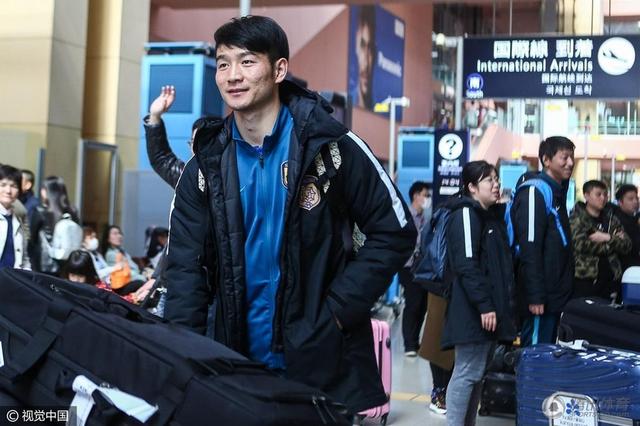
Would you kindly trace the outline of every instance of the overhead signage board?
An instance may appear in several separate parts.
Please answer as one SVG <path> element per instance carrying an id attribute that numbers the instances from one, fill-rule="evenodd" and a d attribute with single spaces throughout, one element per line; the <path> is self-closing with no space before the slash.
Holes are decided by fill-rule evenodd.
<path id="1" fill-rule="evenodd" d="M 581 36 L 494 38 L 468 38 L 464 40 L 463 76 L 464 80 L 463 96 L 468 99 L 501 98 L 566 98 L 631 99 L 640 97 L 640 35 L 613 35 L 609 36 Z"/>

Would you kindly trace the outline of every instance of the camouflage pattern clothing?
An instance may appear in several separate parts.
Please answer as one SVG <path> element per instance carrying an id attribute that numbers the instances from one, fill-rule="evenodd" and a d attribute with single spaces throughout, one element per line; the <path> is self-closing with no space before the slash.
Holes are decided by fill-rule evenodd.
<path id="1" fill-rule="evenodd" d="M 585 203 L 579 202 L 575 207 L 570 219 L 575 262 L 575 278 L 580 279 L 597 279 L 599 275 L 598 267 L 600 258 L 607 257 L 615 281 L 620 281 L 622 274 L 620 256 L 629 252 L 632 244 L 630 239 L 625 233 L 621 224 L 611 209 L 605 209 L 597 219 L 587 212 Z M 611 240 L 605 243 L 597 243 L 590 240 L 588 236 L 597 231 L 608 232 L 611 236 Z M 616 235 L 620 231 L 622 236 Z"/>

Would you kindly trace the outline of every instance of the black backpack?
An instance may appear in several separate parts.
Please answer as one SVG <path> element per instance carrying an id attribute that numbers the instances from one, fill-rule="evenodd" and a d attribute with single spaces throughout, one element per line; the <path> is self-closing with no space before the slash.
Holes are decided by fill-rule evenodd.
<path id="1" fill-rule="evenodd" d="M 447 298 L 450 293 L 451 280 L 447 278 L 447 254 L 446 231 L 451 211 L 447 208 L 443 207 L 436 210 L 433 215 L 431 221 L 425 224 L 420 231 L 420 244 L 418 252 L 415 258 L 411 269 L 413 276 L 413 282 L 419 284 L 428 291 L 441 297 Z"/>
<path id="2" fill-rule="evenodd" d="M 260 425 L 307 425 L 348 424 L 342 405 L 331 402 L 325 394 L 305 385 L 289 381 L 267 370 L 262 364 L 250 361 L 222 345 L 182 327 L 166 323 L 146 311 L 128 303 L 115 294 L 84 284 L 77 284 L 28 271 L 1 269 L 0 274 L 0 358 L 0 393 L 7 394 L 26 406 L 69 407 L 73 399 L 94 401 L 86 425 L 118 424 L 183 425 L 217 424 Z M 136 403 L 138 410 L 128 410 L 114 398 L 114 394 Z"/>

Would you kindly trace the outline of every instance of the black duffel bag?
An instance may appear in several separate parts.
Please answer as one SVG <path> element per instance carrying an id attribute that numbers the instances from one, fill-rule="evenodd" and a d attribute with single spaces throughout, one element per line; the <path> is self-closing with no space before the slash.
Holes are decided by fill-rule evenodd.
<path id="1" fill-rule="evenodd" d="M 332 402 L 325 394 L 308 386 L 281 378 L 267 370 L 262 364 L 250 361 L 220 344 L 181 327 L 167 323 L 111 293 L 89 285 L 77 284 L 40 274 L 3 268 L 0 272 L 0 356 L 0 388 L 26 406 L 46 406 L 69 407 L 73 399 L 81 425 L 83 410 L 88 413 L 87 425 L 149 424 L 154 425 L 310 425 L 347 424 L 343 406 Z"/>
<path id="2" fill-rule="evenodd" d="M 559 340 L 564 341 L 585 340 L 592 344 L 640 352 L 640 312 L 628 308 L 622 305 L 616 305 L 605 299 L 593 297 L 571 299 L 565 307 L 560 320 L 558 335 Z"/>

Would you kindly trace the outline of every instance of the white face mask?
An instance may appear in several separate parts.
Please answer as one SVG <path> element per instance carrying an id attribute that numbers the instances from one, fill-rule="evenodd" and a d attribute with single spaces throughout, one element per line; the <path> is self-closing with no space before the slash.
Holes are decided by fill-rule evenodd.
<path id="1" fill-rule="evenodd" d="M 93 237 L 86 242 L 86 246 L 87 250 L 92 251 L 94 251 L 98 249 L 99 245 L 98 239 L 94 237 Z"/>
<path id="2" fill-rule="evenodd" d="M 432 204 L 432 200 L 431 197 L 425 197 L 423 200 L 422 205 L 422 209 L 424 210 L 428 210 L 430 209 Z"/>

